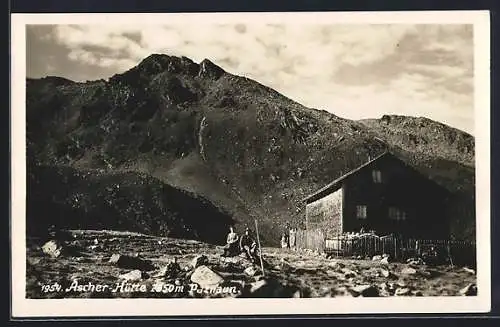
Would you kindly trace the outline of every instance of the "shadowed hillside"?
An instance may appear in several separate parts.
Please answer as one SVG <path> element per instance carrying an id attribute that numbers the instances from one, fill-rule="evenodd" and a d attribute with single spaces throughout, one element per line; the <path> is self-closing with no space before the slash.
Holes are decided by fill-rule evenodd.
<path id="1" fill-rule="evenodd" d="M 259 219 L 264 240 L 268 244 L 277 244 L 278 236 L 287 221 L 300 227 L 305 217 L 303 198 L 312 192 L 385 150 L 391 150 L 417 169 L 459 196 L 473 200 L 474 180 L 474 143 L 471 135 L 429 120 L 388 116 L 380 120 L 354 121 L 340 118 L 328 112 L 307 108 L 252 80 L 230 74 L 206 59 L 198 65 L 189 59 L 163 55 L 151 55 L 129 71 L 112 76 L 109 80 L 78 83 L 55 77 L 27 81 L 27 119 L 28 159 L 34 164 L 55 167 L 70 167 L 76 172 L 93 171 L 110 186 L 137 174 L 156 178 L 154 184 L 163 183 L 206 199 L 237 221 L 237 230 L 246 225 L 253 226 L 253 219 Z M 469 206 L 453 218 L 460 227 L 456 232 L 458 236 L 474 234 L 474 208 Z M 154 207 L 159 206 L 149 187 L 145 186 L 134 190 Z M 41 169 L 33 174 L 42 181 L 39 189 L 49 188 L 51 179 L 43 176 L 49 172 Z M 144 217 L 143 230 L 155 230 Z M 103 198 L 89 197 L 98 207 Z M 103 219 L 101 214 L 94 214 L 95 223 Z M 65 184 L 68 192 L 73 192 L 73 184 Z M 196 215 L 193 220 L 206 218 Z M 131 223 L 131 229 L 140 228 Z M 40 218 L 30 217 L 30 222 Z"/>
<path id="2" fill-rule="evenodd" d="M 127 231 L 131 230 L 144 233 L 178 238 L 197 239 L 216 244 L 224 243 L 226 231 L 232 222 L 231 218 L 204 199 L 174 188 L 146 175 L 137 173 L 99 173 L 65 167 L 38 166 L 28 169 L 30 191 L 27 197 L 27 234 L 43 236 L 51 225 L 64 229 L 77 229 L 83 227 L 96 230 L 107 229 Z"/>

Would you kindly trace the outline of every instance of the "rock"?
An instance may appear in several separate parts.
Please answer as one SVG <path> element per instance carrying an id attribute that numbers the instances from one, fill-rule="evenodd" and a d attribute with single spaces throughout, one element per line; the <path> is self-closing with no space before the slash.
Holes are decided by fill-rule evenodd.
<path id="1" fill-rule="evenodd" d="M 330 297 L 333 296 L 354 297 L 352 296 L 354 296 L 352 291 L 348 289 L 344 286 L 339 286 L 341 287 L 332 288 L 332 289 L 330 293 Z"/>
<path id="2" fill-rule="evenodd" d="M 335 269 L 340 269 L 345 267 L 345 265 L 344 264 L 337 261 L 332 261 L 328 263 L 328 266 Z"/>
<path id="3" fill-rule="evenodd" d="M 330 270 L 326 270 L 326 272 L 327 276 L 332 277 L 338 277 L 338 273 L 336 271 Z"/>
<path id="4" fill-rule="evenodd" d="M 268 283 L 267 281 L 263 279 L 249 284 L 249 290 L 250 294 L 251 294 L 255 293 L 263 288 L 268 285 Z"/>
<path id="5" fill-rule="evenodd" d="M 381 264 L 389 264 L 389 257 L 383 257 L 380 261 Z"/>
<path id="6" fill-rule="evenodd" d="M 419 297 L 423 296 L 423 293 L 421 291 L 417 291 L 413 293 L 415 294 L 414 295 Z"/>
<path id="7" fill-rule="evenodd" d="M 469 267 L 464 267 L 463 270 L 469 273 L 474 274 L 475 274 L 475 270 L 468 268 Z"/>
<path id="8" fill-rule="evenodd" d="M 383 255 L 382 253 L 382 258 L 388 258 L 391 256 L 389 254 L 385 253 Z"/>
<path id="9" fill-rule="evenodd" d="M 178 277 L 178 276 L 181 271 L 181 269 L 179 265 L 175 259 L 174 259 L 165 266 L 160 269 L 154 276 L 155 277 L 175 278 Z"/>
<path id="10" fill-rule="evenodd" d="M 246 268 L 244 271 L 245 274 L 251 277 L 255 275 L 257 273 L 257 269 L 255 269 L 255 268 L 251 266 L 251 267 Z"/>
<path id="11" fill-rule="evenodd" d="M 417 270 L 413 268 L 409 267 L 406 267 L 402 269 L 401 272 L 403 274 L 409 275 L 413 275 L 417 273 Z"/>
<path id="12" fill-rule="evenodd" d="M 295 298 L 301 298 L 301 294 L 300 290 L 297 290 L 297 291 L 293 293 L 292 297 Z"/>
<path id="13" fill-rule="evenodd" d="M 279 269 L 285 272 L 289 272 L 294 270 L 294 266 L 293 268 L 286 260 L 282 259 L 281 260 Z"/>
<path id="14" fill-rule="evenodd" d="M 380 292 L 379 295 L 384 296 L 390 296 L 394 294 L 394 286 L 392 283 L 388 283 L 384 282 L 379 285 Z"/>
<path id="15" fill-rule="evenodd" d="M 432 277 L 432 273 L 426 270 L 421 270 L 420 269 L 419 274 L 422 276 L 426 278 L 430 278 Z"/>
<path id="16" fill-rule="evenodd" d="M 346 268 L 342 268 L 341 270 L 344 275 L 344 276 L 346 279 L 351 278 L 357 276 L 357 272 L 354 271 L 350 269 Z"/>
<path id="17" fill-rule="evenodd" d="M 133 270 L 128 273 L 120 275 L 119 278 L 122 279 L 129 281 L 137 281 L 142 279 L 143 275 L 141 271 L 139 270 Z"/>
<path id="18" fill-rule="evenodd" d="M 395 296 L 407 296 L 411 294 L 411 290 L 408 288 L 397 288 L 395 292 Z"/>
<path id="19" fill-rule="evenodd" d="M 277 280 L 272 278 L 264 278 L 247 285 L 245 292 L 247 296 L 257 298 L 270 298 L 291 297 L 296 289 L 291 289 L 286 287 Z"/>
<path id="20" fill-rule="evenodd" d="M 208 264 L 208 260 L 207 256 L 202 254 L 203 255 L 198 255 L 193 258 L 191 262 L 191 266 L 194 268 L 196 268 L 200 266 Z"/>
<path id="21" fill-rule="evenodd" d="M 420 258 L 410 258 L 407 260 L 407 264 L 410 265 L 423 265 L 426 263 Z"/>
<path id="22" fill-rule="evenodd" d="M 382 256 L 380 255 L 376 255 L 372 257 L 372 261 L 378 261 L 382 260 Z"/>
<path id="23" fill-rule="evenodd" d="M 206 266 L 202 265 L 195 269 L 190 278 L 191 281 L 198 284 L 203 288 L 213 287 L 223 282 L 223 278 L 219 275 Z"/>
<path id="24" fill-rule="evenodd" d="M 458 292 L 463 296 L 476 296 L 477 294 L 477 288 L 476 284 L 472 283 L 470 283 L 465 287 Z"/>
<path id="25" fill-rule="evenodd" d="M 350 290 L 355 296 L 372 297 L 378 297 L 379 295 L 379 291 L 377 287 L 368 284 L 366 285 L 358 285 L 351 288 Z"/>
<path id="26" fill-rule="evenodd" d="M 149 271 L 155 269 L 155 267 L 150 261 L 142 259 L 138 257 L 126 256 L 128 255 L 113 254 L 108 262 L 117 266 L 121 268 L 128 269 L 136 269 Z"/>
<path id="27" fill-rule="evenodd" d="M 56 258 L 60 256 L 62 251 L 62 249 L 61 245 L 57 242 L 53 240 L 46 242 L 42 247 L 42 249 L 43 253 L 48 255 L 51 257 Z"/>
<path id="28" fill-rule="evenodd" d="M 381 275 L 386 278 L 390 277 L 391 274 L 389 270 L 383 269 L 381 271 Z"/>

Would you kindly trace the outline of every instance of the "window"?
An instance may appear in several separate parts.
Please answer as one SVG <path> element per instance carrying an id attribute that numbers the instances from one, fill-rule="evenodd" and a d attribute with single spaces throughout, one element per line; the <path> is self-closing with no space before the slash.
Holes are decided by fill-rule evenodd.
<path id="1" fill-rule="evenodd" d="M 381 171 L 379 170 L 373 170 L 372 173 L 373 182 L 376 183 L 382 183 L 382 178 Z"/>
<path id="2" fill-rule="evenodd" d="M 359 219 L 366 219 L 367 217 L 367 206 L 365 205 L 357 205 L 356 208 L 356 217 Z"/>
<path id="3" fill-rule="evenodd" d="M 405 212 L 395 207 L 390 207 L 389 210 L 389 217 L 391 220 L 402 221 L 407 219 L 406 212 Z"/>

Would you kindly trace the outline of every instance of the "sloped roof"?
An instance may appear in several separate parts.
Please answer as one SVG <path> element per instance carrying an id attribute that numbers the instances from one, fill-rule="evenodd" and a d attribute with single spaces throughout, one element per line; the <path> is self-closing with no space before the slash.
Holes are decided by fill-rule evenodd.
<path id="1" fill-rule="evenodd" d="M 313 198 L 326 191 L 329 190 L 333 191 L 339 188 L 344 180 L 349 177 L 355 174 L 367 166 L 378 160 L 383 157 L 390 156 L 394 157 L 393 155 L 388 152 L 385 152 L 354 169 L 336 179 L 319 190 L 303 199 L 304 202 L 308 202 L 311 198 Z"/>

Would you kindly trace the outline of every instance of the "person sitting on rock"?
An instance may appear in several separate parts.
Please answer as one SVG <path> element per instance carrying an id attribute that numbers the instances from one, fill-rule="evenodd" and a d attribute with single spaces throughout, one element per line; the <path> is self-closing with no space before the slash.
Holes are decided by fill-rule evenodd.
<path id="1" fill-rule="evenodd" d="M 224 248 L 223 256 L 234 256 L 238 254 L 238 244 L 239 236 L 234 231 L 233 227 L 231 225 L 229 234 L 227 235 L 226 244 Z"/>
<path id="2" fill-rule="evenodd" d="M 240 249 L 241 253 L 245 253 L 248 259 L 252 261 L 252 263 L 256 259 L 255 257 L 257 245 L 255 241 L 251 235 L 250 236 L 250 232 L 249 228 L 245 228 L 245 233 L 241 236 L 239 246 L 240 244 Z"/>

